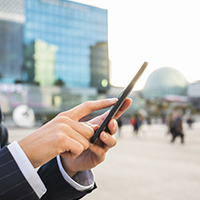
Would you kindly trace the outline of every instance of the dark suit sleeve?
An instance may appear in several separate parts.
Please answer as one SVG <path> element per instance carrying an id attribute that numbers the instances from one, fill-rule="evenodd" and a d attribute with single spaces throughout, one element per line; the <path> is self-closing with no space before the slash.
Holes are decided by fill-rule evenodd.
<path id="1" fill-rule="evenodd" d="M 0 150 L 0 199 L 3 200 L 30 200 L 37 200 L 39 199 L 34 191 L 25 178 L 21 172 L 12 156 L 6 146 L 4 148 Z"/>
<path id="2" fill-rule="evenodd" d="M 56 158 L 46 164 L 41 167 L 38 172 L 41 178 L 47 189 L 47 190 L 46 194 L 42 197 L 42 200 L 70 200 L 79 199 L 89 193 L 94 189 L 96 188 L 96 184 L 93 189 L 85 191 L 79 191 L 74 188 L 69 184 L 65 181 L 60 172 L 57 162 Z"/>
<path id="3" fill-rule="evenodd" d="M 26 179 L 23 175 L 7 147 L 0 150 L 0 200 L 39 200 L 39 199 L 32 187 L 29 184 Z M 42 198 L 42 200 L 65 200 L 78 199 L 82 197 L 93 190 L 96 186 L 92 190 L 80 192 L 75 189 L 64 180 L 60 172 L 57 162 L 56 158 L 55 158 L 40 168 L 38 172 L 40 177 L 44 183 L 47 189 L 46 194 Z"/>

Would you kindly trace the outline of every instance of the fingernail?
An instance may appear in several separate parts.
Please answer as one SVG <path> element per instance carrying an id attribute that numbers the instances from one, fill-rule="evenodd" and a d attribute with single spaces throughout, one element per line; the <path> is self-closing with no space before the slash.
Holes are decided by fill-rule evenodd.
<path id="1" fill-rule="evenodd" d="M 116 129 L 118 125 L 118 124 L 116 120 L 113 120 L 114 125 L 114 129 Z"/>
<path id="2" fill-rule="evenodd" d="M 103 139 L 106 140 L 108 139 L 108 135 L 104 132 L 102 132 L 103 136 Z"/>
<path id="3" fill-rule="evenodd" d="M 111 98 L 113 99 L 109 99 L 111 103 L 116 103 L 117 102 L 117 98 Z"/>
<path id="4" fill-rule="evenodd" d="M 115 130 L 116 129 L 118 124 L 116 120 L 112 119 L 111 122 L 112 123 L 114 124 L 110 126 L 114 127 L 111 129 Z"/>

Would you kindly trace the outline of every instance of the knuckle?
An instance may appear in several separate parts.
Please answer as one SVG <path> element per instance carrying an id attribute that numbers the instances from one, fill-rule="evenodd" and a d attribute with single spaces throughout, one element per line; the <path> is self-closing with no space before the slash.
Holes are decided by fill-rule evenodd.
<path id="1" fill-rule="evenodd" d="M 57 116 L 57 117 L 65 115 L 64 114 L 64 112 L 60 112 Z"/>
<path id="2" fill-rule="evenodd" d="M 57 148 L 58 153 L 57 151 L 57 155 L 58 154 L 62 153 L 66 151 L 64 142 L 65 140 L 66 135 L 65 137 L 65 135 L 59 132 L 55 135 L 54 142 Z"/>
<path id="3" fill-rule="evenodd" d="M 68 117 L 61 115 L 63 114 L 60 115 L 61 114 L 58 115 L 56 121 L 57 119 L 57 123 L 61 123 L 61 124 L 65 123 L 69 120 Z"/>
<path id="4" fill-rule="evenodd" d="M 116 146 L 117 142 L 117 141 L 114 137 L 113 146 L 113 147 Z"/>
<path id="5" fill-rule="evenodd" d="M 59 122 L 62 123 L 67 119 L 63 116 L 59 116 L 58 119 Z"/>
<path id="6" fill-rule="evenodd" d="M 92 137 L 94 133 L 94 129 L 88 125 L 84 123 L 82 123 L 83 129 L 85 130 L 84 135 L 87 139 L 91 138 Z"/>
<path id="7" fill-rule="evenodd" d="M 63 143 L 65 140 L 67 136 L 66 132 L 68 132 L 69 127 L 65 125 L 62 124 L 64 123 L 57 123 L 54 128 L 55 132 L 54 130 L 54 138 L 56 142 L 57 140 L 58 144 L 58 145 Z"/>
<path id="8" fill-rule="evenodd" d="M 64 132 L 59 131 L 56 133 L 55 140 L 56 141 L 58 146 L 62 146 L 63 142 L 65 141 L 66 135 L 62 133 Z"/>
<path id="9" fill-rule="evenodd" d="M 59 121 L 61 120 L 59 120 L 55 127 L 56 131 L 57 129 L 57 134 L 59 134 L 63 132 L 63 124 Z"/>
<path id="10" fill-rule="evenodd" d="M 83 106 L 88 108 L 88 109 L 92 110 L 92 101 L 87 101 L 83 103 Z"/>
<path id="11" fill-rule="evenodd" d="M 82 153 L 84 150 L 84 146 L 79 143 L 80 144 L 77 144 L 76 150 L 78 155 Z"/>
<path id="12" fill-rule="evenodd" d="M 64 112 L 60 112 L 56 117 L 67 117 L 69 115 L 69 111 L 62 111 Z"/>
<path id="13" fill-rule="evenodd" d="M 87 140 L 84 145 L 84 150 L 88 149 L 90 145 L 89 141 Z"/>
<path id="14" fill-rule="evenodd" d="M 103 150 L 99 152 L 98 151 L 98 156 L 102 157 L 100 158 L 105 157 L 105 151 Z"/>
<path id="15" fill-rule="evenodd" d="M 62 140 L 63 142 L 64 135 L 65 134 L 63 134 L 60 132 L 56 134 L 56 141 L 59 143 L 57 144 L 61 144 Z"/>

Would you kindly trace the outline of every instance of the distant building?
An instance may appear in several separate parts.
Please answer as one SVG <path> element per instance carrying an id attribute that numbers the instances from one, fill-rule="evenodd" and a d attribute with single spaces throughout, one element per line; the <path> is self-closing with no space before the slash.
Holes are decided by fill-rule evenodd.
<path id="1" fill-rule="evenodd" d="M 198 82 L 195 82 L 189 85 L 187 90 L 187 94 L 190 100 L 195 107 L 200 111 L 200 81 L 196 81 Z"/>
<path id="2" fill-rule="evenodd" d="M 46 85 L 51 86 L 56 81 L 61 81 L 69 88 L 89 88 L 93 83 L 91 85 L 91 70 L 97 69 L 93 57 L 91 62 L 91 47 L 96 47 L 100 44 L 107 46 L 108 38 L 107 10 L 91 6 L 64 0 L 0 0 L 0 32 L 1 36 L 0 41 L 0 64 L 1 82 L 6 83 L 13 83 L 21 78 L 23 82 L 32 83 L 36 82 L 41 86 Z M 108 50 L 107 48 L 101 48 L 100 55 L 102 63 L 108 63 Z M 109 75 L 109 69 L 107 69 L 107 73 L 104 78 L 102 73 L 98 74 L 104 80 L 108 80 Z M 40 44 L 46 44 L 46 48 L 37 49 L 37 53 L 35 47 Z M 97 65 L 102 68 L 102 72 L 110 66 L 107 64 L 103 66 Z M 105 92 L 109 87 L 109 80 L 107 86 L 103 88 Z M 38 61 L 38 55 L 39 50 L 41 55 Z M 46 57 L 41 57 L 51 51 Z M 105 85 L 106 81 L 103 81 L 103 85 Z M 48 56 L 52 57 L 47 59 Z"/>
<path id="3" fill-rule="evenodd" d="M 196 81 L 198 82 L 191 83 L 188 87 L 187 91 L 187 95 L 192 98 L 200 98 L 200 81 Z"/>
<path id="4" fill-rule="evenodd" d="M 24 10 L 24 1 L 20 0 L 11 0 L 7 1 L 3 0 L 0 0 L 0 83 L 4 82 L 5 83 L 12 83 L 17 79 L 21 79 L 22 71 L 21 66 L 22 68 L 23 60 L 23 25 L 25 21 Z"/>
<path id="5" fill-rule="evenodd" d="M 108 57 L 108 44 L 106 43 L 98 43 L 94 46 L 91 46 L 90 49 L 91 53 L 90 54 L 90 58 L 91 76 L 91 87 L 93 87 L 97 88 L 99 92 L 104 92 L 109 90 L 110 86 L 109 60 Z"/>
<path id="6" fill-rule="evenodd" d="M 172 95 L 186 96 L 187 94 L 187 89 L 188 83 L 186 79 L 182 73 L 174 68 L 168 67 L 163 67 L 161 68 L 160 68 L 151 73 L 146 82 L 144 88 L 141 92 L 143 97 L 147 99 L 164 98 L 165 96 Z"/>
<path id="7" fill-rule="evenodd" d="M 23 69 L 23 79 L 28 83 L 37 83 L 41 86 L 49 86 L 54 85 L 55 81 L 55 71 L 56 53 L 58 48 L 54 45 L 49 44 L 43 41 L 38 39 L 31 43 L 27 46 L 25 46 L 25 52 L 24 50 L 25 59 Z"/>

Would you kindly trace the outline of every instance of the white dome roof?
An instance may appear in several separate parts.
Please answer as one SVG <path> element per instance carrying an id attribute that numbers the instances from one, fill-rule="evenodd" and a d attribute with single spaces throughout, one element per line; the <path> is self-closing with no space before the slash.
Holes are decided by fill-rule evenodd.
<path id="1" fill-rule="evenodd" d="M 148 98 L 163 97 L 166 95 L 184 95 L 185 92 L 187 87 L 188 83 L 186 79 L 182 73 L 176 69 L 169 67 L 164 67 L 160 68 L 151 73 L 147 80 L 144 88 L 142 92 L 143 96 Z"/>

